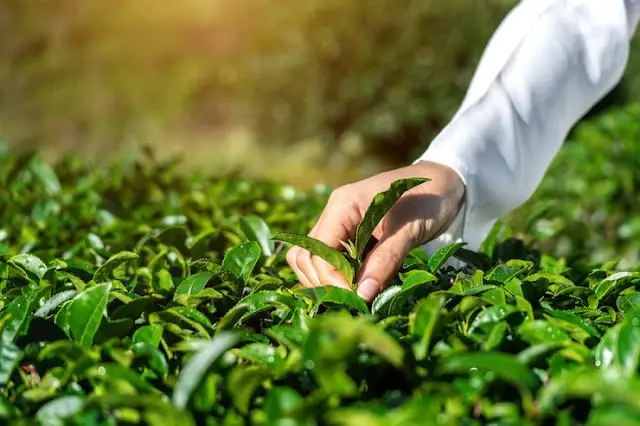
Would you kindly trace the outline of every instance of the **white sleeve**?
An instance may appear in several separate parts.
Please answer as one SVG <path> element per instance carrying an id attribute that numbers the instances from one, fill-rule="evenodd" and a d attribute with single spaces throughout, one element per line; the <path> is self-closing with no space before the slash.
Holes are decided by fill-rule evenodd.
<path id="1" fill-rule="evenodd" d="M 626 66 L 630 41 L 640 17 L 640 0 L 523 0 L 507 16 L 491 39 L 482 57 L 460 109 L 418 160 L 428 160 L 444 164 L 458 172 L 466 186 L 465 201 L 460 213 L 448 230 L 441 237 L 423 246 L 430 252 L 443 245 L 457 241 L 467 242 L 470 249 L 477 250 L 499 218 L 524 203 L 534 192 L 569 131 L 584 114 L 620 81 Z"/>

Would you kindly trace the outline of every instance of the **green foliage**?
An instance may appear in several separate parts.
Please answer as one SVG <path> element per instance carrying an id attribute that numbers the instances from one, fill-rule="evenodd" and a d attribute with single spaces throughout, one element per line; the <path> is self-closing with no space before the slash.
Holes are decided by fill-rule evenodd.
<path id="1" fill-rule="evenodd" d="M 543 251 L 566 257 L 571 261 L 578 259 L 602 263 L 616 259 L 620 260 L 619 268 L 627 269 L 640 263 L 640 256 L 636 242 L 640 234 L 640 217 L 637 213 L 637 195 L 640 189 L 640 104 L 633 104 L 626 107 L 612 110 L 603 115 L 580 124 L 560 151 L 533 197 L 521 208 L 512 213 L 505 221 Z"/>
<path id="2" fill-rule="evenodd" d="M 139 424 L 156 425 L 234 424 L 365 425 L 419 425 L 429 418 L 441 424 L 575 424 L 634 424 L 640 416 L 639 274 L 631 271 L 616 272 L 606 265 L 591 267 L 542 254 L 512 239 L 490 241 L 481 253 L 466 252 L 459 244 L 446 247 L 431 256 L 414 249 L 398 275 L 370 306 L 351 291 L 339 288 L 302 289 L 285 260 L 284 244 L 272 244 L 267 235 L 305 233 L 315 221 L 326 201 L 327 193 L 293 193 L 273 182 L 249 181 L 233 177 L 213 179 L 183 173 L 178 162 L 157 163 L 142 158 L 98 168 L 77 158 L 66 158 L 43 175 L 32 168 L 49 168 L 36 157 L 2 156 L 0 188 L 0 417 L 2 424 L 83 425 Z M 475 260 L 458 269 L 446 264 L 451 256 Z"/>

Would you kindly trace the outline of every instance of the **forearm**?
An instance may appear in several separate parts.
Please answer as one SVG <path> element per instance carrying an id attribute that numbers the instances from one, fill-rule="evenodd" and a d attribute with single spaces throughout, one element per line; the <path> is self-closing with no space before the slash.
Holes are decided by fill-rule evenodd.
<path id="1" fill-rule="evenodd" d="M 499 217 L 522 204 L 533 193 L 572 126 L 620 80 L 626 65 L 630 40 L 636 25 L 640 0 L 526 0 L 516 7 L 504 21 L 487 47 L 460 110 L 420 158 L 447 165 L 459 173 L 466 185 L 465 205 L 456 229 L 451 229 L 444 239 L 463 239 L 476 249 Z"/>

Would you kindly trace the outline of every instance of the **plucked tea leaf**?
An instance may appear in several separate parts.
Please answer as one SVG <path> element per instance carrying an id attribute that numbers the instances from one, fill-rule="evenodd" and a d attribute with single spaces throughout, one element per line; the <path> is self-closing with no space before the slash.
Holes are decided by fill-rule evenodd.
<path id="1" fill-rule="evenodd" d="M 362 220 L 357 229 L 355 243 L 357 260 L 362 260 L 365 249 L 375 229 L 386 214 L 391 209 L 404 193 L 419 185 L 430 181 L 430 179 L 420 178 L 408 178 L 394 181 L 386 191 L 376 194 L 366 211 Z"/>
<path id="2" fill-rule="evenodd" d="M 274 235 L 273 240 L 288 243 L 303 248 L 320 257 L 339 271 L 344 276 L 348 283 L 352 283 L 354 278 L 354 270 L 348 259 L 339 251 L 328 246 L 322 242 L 307 236 L 282 233 Z"/>

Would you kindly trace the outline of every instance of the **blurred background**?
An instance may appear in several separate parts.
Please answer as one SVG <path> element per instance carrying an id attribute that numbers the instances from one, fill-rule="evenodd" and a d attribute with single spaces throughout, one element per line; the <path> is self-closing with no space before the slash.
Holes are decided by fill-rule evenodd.
<path id="1" fill-rule="evenodd" d="M 2 0 L 0 10 L 0 136 L 14 149 L 40 148 L 51 159 L 67 151 L 103 158 L 133 147 L 148 145 L 161 157 L 179 154 L 191 166 L 218 172 L 240 169 L 251 175 L 272 177 L 305 186 L 320 182 L 335 185 L 414 160 L 458 107 L 485 44 L 516 0 L 369 0 L 365 3 L 334 0 L 186 0 L 159 4 L 146 0 Z M 603 105 L 623 104 L 628 98 L 640 98 L 640 52 L 633 55 L 623 83 Z"/>
<path id="2" fill-rule="evenodd" d="M 0 13 L 0 137 L 14 152 L 37 149 L 51 162 L 69 152 L 102 161 L 147 146 L 160 158 L 182 156 L 184 171 L 199 170 L 216 174 L 238 172 L 251 177 L 266 177 L 307 189 L 319 183 L 335 186 L 413 161 L 450 118 L 460 103 L 486 43 L 516 0 L 370 0 L 363 2 L 327 0 L 187 0 L 159 3 L 148 0 L 1 0 Z M 640 101 L 640 41 L 636 35 L 624 80 L 574 130 L 532 200 L 504 220 L 523 238 L 554 254 L 604 261 L 619 257 L 629 264 L 640 263 L 640 206 L 637 201 L 640 184 L 640 106 L 633 103 Z"/>

